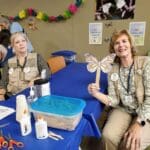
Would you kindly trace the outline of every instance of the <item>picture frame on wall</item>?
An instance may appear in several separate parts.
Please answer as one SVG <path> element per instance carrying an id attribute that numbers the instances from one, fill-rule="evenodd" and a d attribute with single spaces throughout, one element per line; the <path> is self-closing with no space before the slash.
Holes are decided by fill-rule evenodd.
<path id="1" fill-rule="evenodd" d="M 126 19 L 132 19 L 134 18 L 135 4 L 136 0 L 96 0 L 96 7 L 95 16 L 95 20 L 109 20 Z"/>

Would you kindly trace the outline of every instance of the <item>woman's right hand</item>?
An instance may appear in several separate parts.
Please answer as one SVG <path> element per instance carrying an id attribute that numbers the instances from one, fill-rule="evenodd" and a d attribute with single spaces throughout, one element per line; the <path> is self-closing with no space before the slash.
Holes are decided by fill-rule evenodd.
<path id="1" fill-rule="evenodd" d="M 96 83 L 92 83 L 88 85 L 88 92 L 93 96 L 95 96 L 95 94 L 99 93 L 99 88 L 97 84 Z"/>
<path id="2" fill-rule="evenodd" d="M 100 92 L 99 89 L 98 85 L 96 83 L 92 83 L 88 85 L 88 92 L 94 97 L 98 100 L 105 104 L 105 105 L 110 106 L 111 106 L 111 102 L 108 98 L 108 96 Z"/>

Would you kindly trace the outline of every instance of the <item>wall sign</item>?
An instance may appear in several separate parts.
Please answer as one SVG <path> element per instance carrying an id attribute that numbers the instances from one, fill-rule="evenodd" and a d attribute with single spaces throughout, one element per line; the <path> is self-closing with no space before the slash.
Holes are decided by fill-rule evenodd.
<path id="1" fill-rule="evenodd" d="M 89 23 L 89 44 L 102 44 L 102 23 Z"/>

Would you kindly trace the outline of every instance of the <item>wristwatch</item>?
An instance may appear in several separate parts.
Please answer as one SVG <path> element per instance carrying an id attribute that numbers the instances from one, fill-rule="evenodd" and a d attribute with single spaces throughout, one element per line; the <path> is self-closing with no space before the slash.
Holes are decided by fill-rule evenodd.
<path id="1" fill-rule="evenodd" d="M 146 122 L 146 121 L 139 118 L 137 118 L 136 122 L 142 126 L 145 126 Z"/>

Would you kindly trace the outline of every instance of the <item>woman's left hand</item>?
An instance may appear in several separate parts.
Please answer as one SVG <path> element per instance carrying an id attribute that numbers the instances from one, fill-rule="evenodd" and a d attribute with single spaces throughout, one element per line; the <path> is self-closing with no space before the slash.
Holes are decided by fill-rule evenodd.
<path id="1" fill-rule="evenodd" d="M 28 85 L 28 87 L 30 87 L 34 85 L 34 80 L 31 80 Z"/>
<path id="2" fill-rule="evenodd" d="M 140 146 L 141 138 L 142 127 L 139 123 L 135 122 L 129 127 L 129 128 L 125 134 L 124 133 L 123 141 L 123 145 L 124 145 L 126 149 L 133 150 L 140 150 Z"/>
<path id="3" fill-rule="evenodd" d="M 37 77 L 33 79 L 29 82 L 28 87 L 30 87 L 34 85 L 34 81 L 38 79 L 40 79 L 40 77 Z"/>

